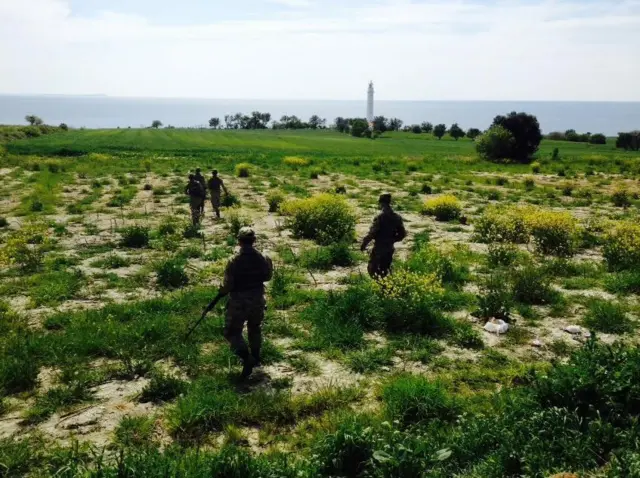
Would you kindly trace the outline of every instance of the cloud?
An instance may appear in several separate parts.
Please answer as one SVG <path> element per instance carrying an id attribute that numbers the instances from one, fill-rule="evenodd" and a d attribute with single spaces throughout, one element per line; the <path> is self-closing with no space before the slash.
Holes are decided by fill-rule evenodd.
<path id="1" fill-rule="evenodd" d="M 276 15 L 232 21 L 213 21 L 190 25 L 155 23 L 152 16 L 129 15 L 113 11 L 100 12 L 90 17 L 76 16 L 65 0 L 0 0 L 0 93 L 99 93 L 128 96 L 243 98 L 315 98 L 338 99 L 360 98 L 365 84 L 374 78 L 379 98 L 394 99 L 640 100 L 640 94 L 635 81 L 640 75 L 637 52 L 640 47 L 640 1 L 587 1 L 533 0 L 525 3 L 508 0 L 494 2 L 431 0 L 427 1 L 375 0 L 360 5 L 328 3 L 301 10 L 294 16 Z M 281 0 L 291 6 L 311 6 L 306 0 Z"/>
<path id="2" fill-rule="evenodd" d="M 275 4 L 291 8 L 306 8 L 311 6 L 314 4 L 309 0 L 267 0 L 267 3 Z"/>

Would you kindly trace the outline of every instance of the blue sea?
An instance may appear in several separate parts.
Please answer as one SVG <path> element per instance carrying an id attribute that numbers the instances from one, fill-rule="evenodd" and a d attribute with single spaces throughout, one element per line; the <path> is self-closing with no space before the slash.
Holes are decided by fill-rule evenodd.
<path id="1" fill-rule="evenodd" d="M 273 120 L 285 115 L 295 115 L 304 120 L 315 114 L 327 119 L 330 124 L 335 117 L 365 117 L 367 101 L 270 100 L 239 100 L 123 98 L 101 96 L 29 96 L 0 95 L 0 124 L 23 124 L 25 115 L 32 114 L 40 116 L 48 124 L 56 125 L 63 122 L 71 127 L 106 128 L 147 127 L 156 119 L 161 120 L 165 126 L 186 127 L 207 126 L 209 118 L 218 117 L 222 120 L 226 114 L 247 113 L 253 111 L 270 112 Z M 539 102 L 517 101 L 390 101 L 380 100 L 375 102 L 375 114 L 400 118 L 406 124 L 418 124 L 424 121 L 449 124 L 456 122 L 465 129 L 472 127 L 483 129 L 489 126 L 495 116 L 513 111 L 523 111 L 536 115 L 544 133 L 574 129 L 578 132 L 603 133 L 607 135 L 614 135 L 621 131 L 640 129 L 640 102 Z"/>

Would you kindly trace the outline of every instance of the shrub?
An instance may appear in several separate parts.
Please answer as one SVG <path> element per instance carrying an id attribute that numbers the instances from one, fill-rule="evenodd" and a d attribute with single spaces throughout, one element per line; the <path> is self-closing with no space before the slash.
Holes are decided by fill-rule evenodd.
<path id="1" fill-rule="evenodd" d="M 312 179 L 318 179 L 318 178 L 323 172 L 322 168 L 316 167 L 312 168 L 311 168 L 309 172 L 309 178 Z"/>
<path id="2" fill-rule="evenodd" d="M 459 260 L 458 252 L 464 253 L 464 249 L 449 249 L 443 248 L 439 249 L 433 246 L 426 245 L 415 249 L 417 250 L 405 262 L 404 267 L 410 271 L 424 275 L 434 274 L 438 280 L 445 284 L 458 287 L 463 285 L 469 277 L 469 269 L 467 265 Z"/>
<path id="3" fill-rule="evenodd" d="M 328 270 L 335 266 L 342 267 L 346 267 L 355 264 L 356 260 L 355 255 L 351 249 L 350 244 L 343 242 L 306 251 L 301 254 L 300 259 L 301 264 L 305 267 L 313 269 Z"/>
<path id="4" fill-rule="evenodd" d="M 516 148 L 516 142 L 512 133 L 506 129 L 500 126 L 493 126 L 483 134 L 476 139 L 476 149 L 479 155 L 483 158 L 492 161 L 501 161 L 506 160 L 514 156 Z"/>
<path id="5" fill-rule="evenodd" d="M 253 165 L 252 165 L 248 163 L 240 163 L 235 166 L 235 174 L 236 176 L 241 178 L 245 178 L 249 177 L 253 169 Z"/>
<path id="6" fill-rule="evenodd" d="M 635 328 L 635 324 L 627 317 L 626 308 L 620 304 L 600 299 L 591 299 L 587 306 L 588 310 L 583 319 L 584 325 L 590 329 L 605 333 L 618 334 L 622 334 L 630 332 Z"/>
<path id="7" fill-rule="evenodd" d="M 537 252 L 544 254 L 550 254 L 564 257 L 573 255 L 577 244 L 579 231 L 576 219 L 570 213 L 538 210 L 531 210 L 526 216 L 526 222 L 536 245 Z"/>
<path id="8" fill-rule="evenodd" d="M 320 194 L 310 198 L 288 201 L 282 204 L 281 211 L 286 217 L 286 226 L 291 229 L 294 235 L 298 237 L 316 240 L 319 244 L 324 245 L 339 242 L 352 241 L 354 236 L 356 219 L 353 212 L 345 200 L 335 195 L 327 194 Z"/>
<path id="9" fill-rule="evenodd" d="M 537 151 L 542 138 L 539 122 L 535 116 L 524 113 L 511 112 L 508 116 L 498 116 L 494 119 L 492 127 L 499 126 L 509 131 L 514 138 L 514 142 L 507 158 L 522 162 L 528 162 L 530 157 Z"/>
<path id="10" fill-rule="evenodd" d="M 135 225 L 124 228 L 121 233 L 121 245 L 125 247 L 134 248 L 143 248 L 148 246 L 149 242 L 149 231 L 148 227 Z"/>
<path id="11" fill-rule="evenodd" d="M 476 128 L 471 128 L 467 131 L 466 136 L 472 140 L 474 140 L 483 133 L 478 129 Z"/>
<path id="12" fill-rule="evenodd" d="M 480 292 L 477 297 L 478 301 L 478 308 L 473 315 L 479 318 L 486 320 L 494 318 L 503 320 L 509 323 L 510 317 L 510 312 L 513 306 L 513 292 L 509 288 L 508 280 L 503 275 L 492 275 L 484 282 L 480 288 Z"/>
<path id="13" fill-rule="evenodd" d="M 612 195 L 612 201 L 615 207 L 620 207 L 627 208 L 631 205 L 631 201 L 627 190 L 623 189 L 617 189 Z"/>
<path id="14" fill-rule="evenodd" d="M 268 205 L 268 212 L 278 212 L 282 203 L 284 202 L 285 196 L 283 192 L 276 190 L 272 190 L 267 193 L 266 198 Z"/>
<path id="15" fill-rule="evenodd" d="M 460 138 L 464 137 L 466 134 L 459 126 L 457 123 L 453 123 L 455 124 L 452 124 L 449 130 L 449 135 L 457 141 Z"/>
<path id="16" fill-rule="evenodd" d="M 444 124 L 437 124 L 433 129 L 433 135 L 439 139 L 440 141 L 446 132 L 446 125 Z"/>
<path id="17" fill-rule="evenodd" d="M 528 243 L 529 239 L 529 231 L 525 218 L 525 213 L 526 209 L 518 207 L 507 208 L 494 206 L 486 209 L 482 216 L 475 221 L 474 225 L 475 233 L 478 239 L 484 242 L 499 242 Z"/>
<path id="18" fill-rule="evenodd" d="M 156 265 L 157 283 L 162 287 L 170 289 L 179 288 L 188 284 L 189 280 L 185 270 L 186 262 L 184 258 L 177 256 L 161 261 Z"/>
<path id="19" fill-rule="evenodd" d="M 402 375 L 392 379 L 384 386 L 381 394 L 387 416 L 393 420 L 398 420 L 401 424 L 406 425 L 419 423 L 434 419 L 448 421 L 454 420 L 460 410 L 460 406 L 446 391 L 442 385 L 436 382 L 432 382 L 424 376 L 410 375 Z"/>
<path id="20" fill-rule="evenodd" d="M 616 141 L 616 148 L 622 148 L 626 150 L 638 151 L 640 148 L 640 131 L 632 131 L 634 132 L 620 133 Z"/>
<path id="21" fill-rule="evenodd" d="M 598 133 L 590 136 L 589 141 L 589 143 L 594 144 L 599 144 L 601 145 L 606 144 L 607 140 L 606 136 L 604 134 Z"/>
<path id="22" fill-rule="evenodd" d="M 237 206 L 241 203 L 237 196 L 231 193 L 228 194 L 224 194 L 222 197 L 221 203 L 222 207 L 232 207 Z"/>
<path id="23" fill-rule="evenodd" d="M 525 304 L 538 305 L 546 304 L 550 303 L 556 299 L 557 293 L 551 288 L 551 281 L 546 270 L 542 268 L 531 265 L 527 265 L 521 269 L 517 270 L 512 273 L 512 287 L 514 299 Z"/>
<path id="24" fill-rule="evenodd" d="M 458 199 L 452 195 L 445 195 L 426 200 L 422 209 L 423 214 L 435 216 L 436 220 L 441 221 L 448 221 L 459 218 L 460 216 L 462 208 Z"/>
<path id="25" fill-rule="evenodd" d="M 244 212 L 241 208 L 233 208 L 228 211 L 226 219 L 227 225 L 229 229 L 231 235 L 235 238 L 239 232 L 242 227 L 249 227 L 253 225 L 253 222 L 250 216 Z"/>
<path id="26" fill-rule="evenodd" d="M 413 132 L 415 134 L 420 134 L 422 133 L 422 129 L 420 125 L 412 125 L 411 128 L 411 132 Z"/>
<path id="27" fill-rule="evenodd" d="M 610 270 L 617 270 L 634 269 L 640 267 L 640 225 L 630 222 L 619 222 L 605 236 L 603 250 L 603 255 L 607 263 Z"/>
<path id="28" fill-rule="evenodd" d="M 519 249 L 515 245 L 507 243 L 508 244 L 497 243 L 499 244 L 490 244 L 488 248 L 488 255 L 487 257 L 488 265 L 493 268 L 498 267 L 509 267 L 517 261 L 519 254 Z"/>
<path id="29" fill-rule="evenodd" d="M 309 161 L 307 159 L 299 157 L 293 156 L 288 156 L 283 159 L 283 163 L 288 166 L 291 166 L 295 168 L 302 167 L 309 165 Z"/>
<path id="30" fill-rule="evenodd" d="M 626 294 L 630 293 L 635 294 L 640 294 L 640 271 L 637 271 L 624 271 L 614 274 L 610 277 L 608 277 L 605 283 L 606 290 L 613 293 L 622 294 Z"/>
<path id="31" fill-rule="evenodd" d="M 4 228 L 8 226 L 8 222 L 6 218 L 4 216 L 0 216 L 0 228 Z"/>
<path id="32" fill-rule="evenodd" d="M 161 236 L 167 236 L 175 234 L 184 226 L 182 221 L 176 218 L 172 217 L 165 217 L 162 221 L 158 227 L 158 234 Z"/>
<path id="33" fill-rule="evenodd" d="M 432 188 L 430 185 L 426 184 L 422 184 L 421 187 L 421 193 L 424 194 L 428 195 L 432 193 Z"/>
<path id="34" fill-rule="evenodd" d="M 42 263 L 44 255 L 44 251 L 50 242 L 50 235 L 47 226 L 43 223 L 32 222 L 26 224 L 20 229 L 9 233 L 0 249 L 0 263 L 7 265 L 15 264 L 25 270 L 33 270 L 39 267 Z"/>
<path id="35" fill-rule="evenodd" d="M 541 170 L 541 165 L 539 162 L 535 161 L 536 162 L 531 163 L 531 169 L 534 174 L 539 174 Z"/>

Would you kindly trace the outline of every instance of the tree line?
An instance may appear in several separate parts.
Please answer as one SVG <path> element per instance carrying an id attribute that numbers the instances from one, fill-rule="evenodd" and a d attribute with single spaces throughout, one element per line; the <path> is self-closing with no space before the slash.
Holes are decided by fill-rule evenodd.
<path id="1" fill-rule="evenodd" d="M 241 129 L 245 130 L 272 129 L 326 129 L 327 120 L 316 115 L 312 115 L 307 122 L 294 115 L 290 116 L 286 115 L 282 116 L 279 121 L 271 121 L 272 115 L 267 112 L 254 111 L 249 115 L 241 113 L 230 114 L 224 116 L 224 125 L 218 117 L 211 117 L 208 123 L 210 128 L 215 129 L 237 130 Z"/>

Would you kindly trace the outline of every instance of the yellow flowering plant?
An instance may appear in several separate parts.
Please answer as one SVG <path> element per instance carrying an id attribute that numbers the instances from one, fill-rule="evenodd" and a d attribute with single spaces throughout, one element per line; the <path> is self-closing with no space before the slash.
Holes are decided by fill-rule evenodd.
<path id="1" fill-rule="evenodd" d="M 640 225 L 627 221 L 619 221 L 610 232 L 605 235 L 603 249 L 603 255 L 608 266 L 612 270 L 620 270 L 636 268 L 640 266 Z"/>
<path id="2" fill-rule="evenodd" d="M 422 210 L 423 214 L 433 216 L 439 221 L 448 221 L 459 218 L 462 210 L 461 202 L 454 195 L 444 195 L 426 200 Z"/>

